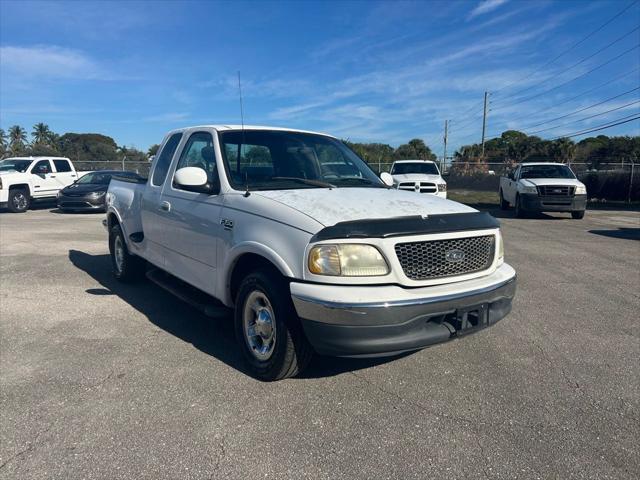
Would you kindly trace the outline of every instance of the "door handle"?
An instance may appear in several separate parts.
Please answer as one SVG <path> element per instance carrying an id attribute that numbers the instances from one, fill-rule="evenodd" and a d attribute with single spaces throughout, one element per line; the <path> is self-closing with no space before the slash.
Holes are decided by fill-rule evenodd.
<path id="1" fill-rule="evenodd" d="M 171 208 L 171 204 L 168 202 L 166 201 L 164 201 L 160 203 L 159 210 L 167 212 L 169 212 Z"/>
<path id="2" fill-rule="evenodd" d="M 56 176 L 55 175 L 51 175 L 50 178 L 56 178 Z"/>

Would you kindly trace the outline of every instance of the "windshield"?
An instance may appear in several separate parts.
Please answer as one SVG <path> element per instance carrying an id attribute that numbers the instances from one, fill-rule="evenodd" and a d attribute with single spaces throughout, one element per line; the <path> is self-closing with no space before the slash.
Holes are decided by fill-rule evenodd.
<path id="1" fill-rule="evenodd" d="M 340 141 L 327 136 L 296 132 L 265 130 L 234 131 L 219 132 L 219 139 L 229 180 L 234 189 L 266 190 L 343 187 L 366 187 L 387 188 L 366 163 Z"/>
<path id="2" fill-rule="evenodd" d="M 87 184 L 108 185 L 113 175 L 122 177 L 133 178 L 137 177 L 137 174 L 132 173 L 128 172 L 94 172 L 83 175 L 76 183 L 79 184 Z"/>
<path id="3" fill-rule="evenodd" d="M 412 174 L 418 174 L 439 175 L 438 169 L 434 163 L 422 162 L 412 162 L 404 163 L 395 163 L 391 172 L 392 175 Z"/>
<path id="4" fill-rule="evenodd" d="M 575 176 L 571 170 L 565 165 L 533 165 L 531 166 L 523 166 L 521 169 L 520 178 L 526 179 L 529 178 L 554 178 L 575 179 Z"/>
<path id="5" fill-rule="evenodd" d="M 11 171 L 13 170 L 19 172 L 25 172 L 28 168 L 32 161 L 32 160 L 7 159 L 6 159 L 1 161 L 0 162 L 0 171 Z"/>

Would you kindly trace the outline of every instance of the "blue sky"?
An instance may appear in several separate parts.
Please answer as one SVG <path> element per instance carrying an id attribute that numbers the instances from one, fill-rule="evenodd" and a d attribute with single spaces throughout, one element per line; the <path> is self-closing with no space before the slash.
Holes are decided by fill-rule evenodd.
<path id="1" fill-rule="evenodd" d="M 318 130 L 353 140 L 399 144 L 415 137 L 423 138 L 440 155 L 444 119 L 451 119 L 450 149 L 480 140 L 483 91 L 492 91 L 487 136 L 512 128 L 534 131 L 545 139 L 595 126 L 639 112 L 639 90 L 622 94 L 640 86 L 640 4 L 636 2 L 623 14 L 549 65 L 552 60 L 634 1 L 531 1 L 499 0 L 390 2 L 310 1 L 264 2 L 148 2 L 37 2 L 0 0 L 0 128 L 20 124 L 30 131 L 33 124 L 42 120 L 57 132 L 100 132 L 114 137 L 119 144 L 145 148 L 160 141 L 167 130 L 185 125 L 240 122 L 236 71 L 241 70 L 246 122 Z M 608 134 L 640 134 L 638 120 L 602 132 Z M 538 124 L 621 94 L 618 98 L 554 122 Z M 567 81 L 566 85 L 543 93 Z"/>

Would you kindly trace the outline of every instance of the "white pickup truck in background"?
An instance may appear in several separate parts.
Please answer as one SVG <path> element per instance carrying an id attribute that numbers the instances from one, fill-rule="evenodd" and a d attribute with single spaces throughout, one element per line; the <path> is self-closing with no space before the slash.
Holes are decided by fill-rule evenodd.
<path id="1" fill-rule="evenodd" d="M 295 375 L 306 367 L 313 352 L 337 356 L 384 356 L 415 350 L 474 332 L 495 323 L 509 313 L 516 288 L 515 270 L 504 262 L 503 242 L 496 219 L 459 203 L 391 188 L 392 180 L 386 172 L 379 179 L 369 166 L 339 140 L 324 134 L 266 127 L 234 126 L 201 126 L 174 130 L 166 136 L 155 159 L 148 180 L 112 178 L 107 194 L 107 226 L 113 273 L 119 280 L 128 281 L 143 275 L 208 314 L 233 308 L 235 329 L 239 345 L 253 375 L 264 380 L 277 380 Z"/>
<path id="2" fill-rule="evenodd" d="M 500 177 L 500 205 L 502 209 L 506 209 L 511 205 L 515 206 L 516 217 L 523 217 L 529 212 L 544 212 L 548 211 L 561 212 L 570 212 L 573 219 L 582 219 L 585 213 L 587 200 L 587 193 L 585 185 L 577 179 L 574 173 L 567 165 L 558 163 L 523 163 L 515 167 L 506 177 Z"/>
<path id="3" fill-rule="evenodd" d="M 20 213 L 28 210 L 33 201 L 55 199 L 59 191 L 74 182 L 86 172 L 78 173 L 73 164 L 68 158 L 60 157 L 16 157 L 0 160 L 0 208 L 8 208 L 11 212 Z"/>
<path id="4" fill-rule="evenodd" d="M 426 160 L 400 160 L 394 162 L 391 167 L 390 172 L 394 182 L 394 186 L 401 190 L 432 194 L 443 198 L 447 198 L 447 185 L 440 172 L 435 162 Z"/>

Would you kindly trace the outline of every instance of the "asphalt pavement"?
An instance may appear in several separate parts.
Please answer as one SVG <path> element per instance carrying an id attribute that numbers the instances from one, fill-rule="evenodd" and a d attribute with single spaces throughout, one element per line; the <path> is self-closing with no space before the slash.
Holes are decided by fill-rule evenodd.
<path id="1" fill-rule="evenodd" d="M 111 278 L 106 237 L 99 214 L 61 214 L 46 207 L 23 214 L 0 213 L 0 479 L 184 479 L 245 478 L 408 479 L 412 478 L 635 479 L 640 478 L 640 212 L 590 210 L 583 221 L 561 214 L 519 220 L 500 212 L 508 262 L 517 269 L 519 285 L 512 313 L 498 324 L 475 335 L 396 358 L 377 360 L 353 360 L 316 357 L 303 377 L 263 384 L 246 375 L 229 319 L 209 319 L 150 283 L 125 286 Z"/>

